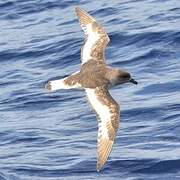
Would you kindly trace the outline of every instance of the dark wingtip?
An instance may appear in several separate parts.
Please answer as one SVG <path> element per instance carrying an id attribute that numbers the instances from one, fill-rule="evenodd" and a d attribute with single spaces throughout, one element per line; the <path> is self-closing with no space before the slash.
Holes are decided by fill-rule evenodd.
<path id="1" fill-rule="evenodd" d="M 98 173 L 101 171 L 102 167 L 101 168 L 98 164 L 96 168 L 96 169 Z"/>
<path id="2" fill-rule="evenodd" d="M 75 6 L 75 11 L 77 15 L 82 11 L 83 11 L 78 5 L 76 8 Z"/>
<path id="3" fill-rule="evenodd" d="M 76 13 L 79 9 L 80 11 L 80 9 L 77 5 L 75 8 Z"/>

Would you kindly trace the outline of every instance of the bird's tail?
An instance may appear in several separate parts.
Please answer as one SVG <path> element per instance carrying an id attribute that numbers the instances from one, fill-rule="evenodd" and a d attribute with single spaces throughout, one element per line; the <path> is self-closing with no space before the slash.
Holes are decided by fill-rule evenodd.
<path id="1" fill-rule="evenodd" d="M 45 84 L 45 89 L 48 89 L 46 90 L 52 91 L 60 89 L 68 89 L 77 88 L 81 88 L 81 86 L 79 82 L 79 72 L 77 72 L 67 77 L 62 79 L 49 81 L 49 82 Z"/>

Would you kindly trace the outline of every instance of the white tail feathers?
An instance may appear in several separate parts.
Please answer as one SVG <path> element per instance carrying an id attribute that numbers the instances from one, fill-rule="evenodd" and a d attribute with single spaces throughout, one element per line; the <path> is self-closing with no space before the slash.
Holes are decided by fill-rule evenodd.
<path id="1" fill-rule="evenodd" d="M 68 89 L 77 88 L 81 88 L 81 85 L 79 83 L 79 72 L 77 72 L 67 77 L 62 79 L 49 81 L 45 86 L 45 90 L 46 89 L 50 91 L 52 91 L 62 89 Z"/>
<path id="2" fill-rule="evenodd" d="M 67 88 L 63 81 L 65 80 L 63 79 L 59 79 L 61 80 L 56 80 L 50 81 L 45 85 L 45 89 L 50 90 L 48 91 L 52 91 L 60 89 L 67 89 Z"/>

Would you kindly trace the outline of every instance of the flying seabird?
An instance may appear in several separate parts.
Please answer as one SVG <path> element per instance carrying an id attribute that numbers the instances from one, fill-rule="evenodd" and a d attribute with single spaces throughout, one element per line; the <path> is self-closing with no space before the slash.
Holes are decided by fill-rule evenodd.
<path id="1" fill-rule="evenodd" d="M 105 49 L 110 40 L 110 39 L 104 29 L 97 22 L 94 18 L 85 11 L 76 6 L 75 10 L 80 22 L 81 27 L 84 32 L 85 36 L 85 40 L 83 45 L 81 49 L 81 66 L 80 71 L 76 72 L 71 75 L 67 77 L 62 79 L 49 81 L 45 86 L 46 89 L 51 91 L 61 89 L 68 89 L 77 88 L 84 89 L 87 95 L 89 101 L 95 111 L 97 115 L 98 123 L 97 153 L 97 171 L 100 171 L 107 160 L 112 148 L 116 135 L 119 125 L 119 119 L 120 111 L 118 103 L 113 99 L 108 90 L 110 87 L 121 84 L 129 82 L 136 84 L 138 83 L 133 79 L 129 73 L 124 70 L 112 68 L 106 65 L 105 58 Z"/>

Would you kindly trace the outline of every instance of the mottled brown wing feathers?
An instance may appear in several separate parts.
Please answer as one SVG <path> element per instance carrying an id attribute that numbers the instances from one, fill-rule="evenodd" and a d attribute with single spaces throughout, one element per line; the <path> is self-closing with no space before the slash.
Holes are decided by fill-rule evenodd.
<path id="1" fill-rule="evenodd" d="M 96 112 L 99 118 L 98 119 L 98 126 L 99 124 L 98 132 L 98 136 L 97 155 L 97 171 L 99 171 L 103 166 L 107 160 L 108 157 L 112 149 L 112 148 L 116 134 L 117 131 L 119 126 L 119 106 L 111 96 L 107 89 L 103 88 L 97 88 L 95 89 L 86 89 L 86 92 L 89 100 L 93 108 Z"/>
<path id="2" fill-rule="evenodd" d="M 81 9 L 78 7 L 76 7 L 75 10 L 78 17 L 81 25 L 86 25 L 91 23 L 96 20 L 85 11 Z"/>
<path id="3" fill-rule="evenodd" d="M 77 15 L 79 19 L 80 24 L 84 32 L 85 36 L 85 41 L 83 46 L 81 49 L 81 55 L 82 63 L 84 63 L 91 59 L 97 60 L 101 60 L 101 61 L 105 59 L 104 54 L 105 49 L 107 45 L 110 40 L 107 34 L 104 30 L 96 21 L 96 20 L 85 11 L 77 7 L 75 10 Z"/>
<path id="4" fill-rule="evenodd" d="M 112 148 L 114 141 L 109 141 L 111 140 L 101 138 L 100 143 L 98 143 L 97 152 L 97 171 L 100 171 L 104 165 L 107 160 L 108 157 L 112 149 Z"/>

